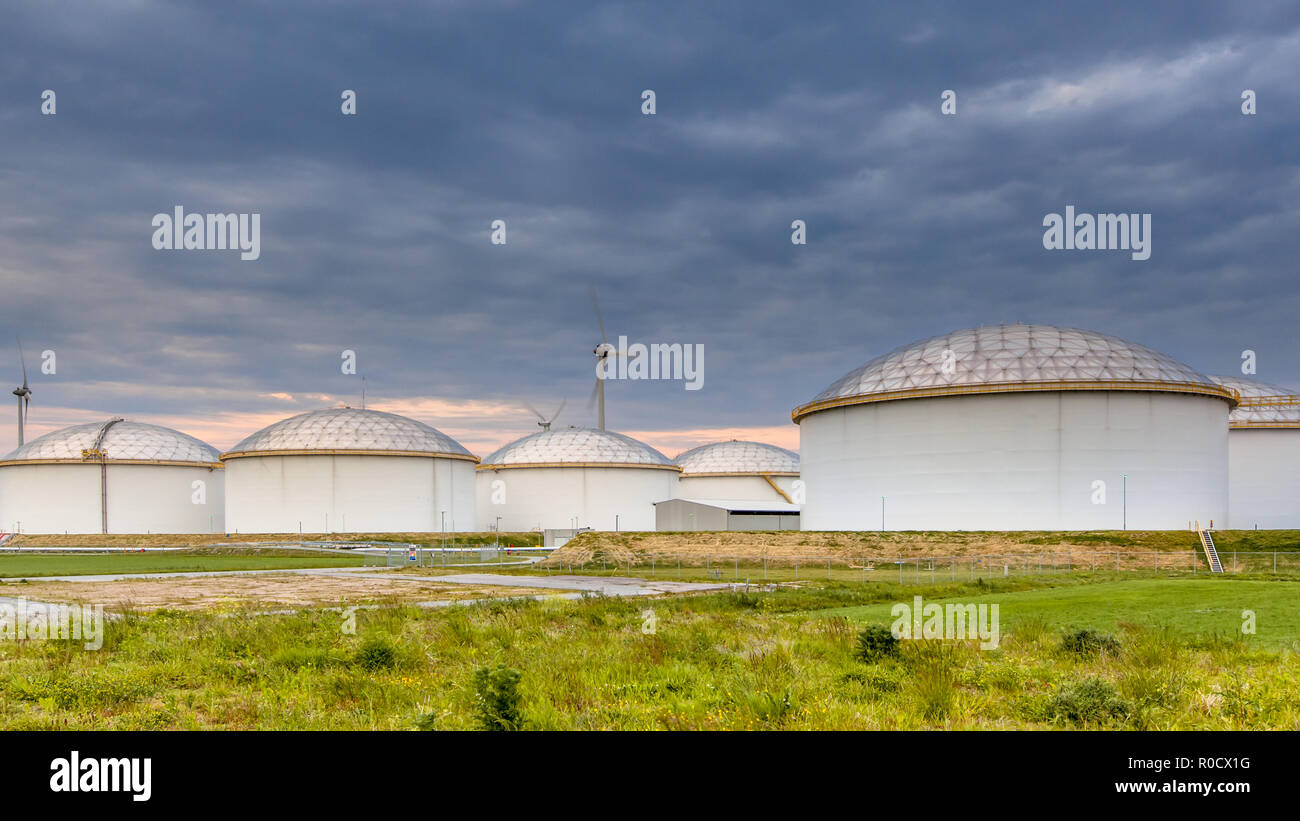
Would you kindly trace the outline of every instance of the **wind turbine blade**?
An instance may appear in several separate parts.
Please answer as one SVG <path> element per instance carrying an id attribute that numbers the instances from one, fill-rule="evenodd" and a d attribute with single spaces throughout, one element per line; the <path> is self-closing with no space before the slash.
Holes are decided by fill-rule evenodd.
<path id="1" fill-rule="evenodd" d="M 564 408 L 567 403 L 567 398 L 563 399 L 560 405 L 551 417 L 550 421 L 553 422 L 562 412 Z"/>
<path id="2" fill-rule="evenodd" d="M 597 298 L 594 285 L 590 287 L 590 294 L 597 317 L 602 337 L 602 342 L 608 344 L 608 341 L 603 323 L 603 319 Z"/>
<path id="3" fill-rule="evenodd" d="M 597 394 L 600 387 L 600 381 L 598 377 L 593 385 L 593 389 L 587 401 L 586 406 L 587 411 L 591 412 L 593 409 L 597 398 Z"/>
<path id="4" fill-rule="evenodd" d="M 18 339 L 18 344 L 20 355 L 20 363 L 22 368 L 23 382 L 23 388 L 26 389 L 28 384 L 27 374 L 25 367 L 25 358 L 20 339 Z"/>
<path id="5" fill-rule="evenodd" d="M 544 416 L 528 403 L 523 403 L 524 407 L 538 417 L 540 421 L 544 422 L 548 421 L 545 416 Z"/>

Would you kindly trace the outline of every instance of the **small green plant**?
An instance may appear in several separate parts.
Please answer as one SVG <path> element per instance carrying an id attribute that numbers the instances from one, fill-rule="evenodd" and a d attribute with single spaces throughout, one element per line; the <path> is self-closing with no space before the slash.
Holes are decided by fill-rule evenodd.
<path id="1" fill-rule="evenodd" d="M 1120 642 L 1115 637 L 1089 629 L 1082 629 L 1069 632 L 1063 636 L 1062 649 L 1069 653 L 1082 657 L 1089 657 L 1104 653 L 1111 655 L 1118 655 L 1120 648 Z"/>
<path id="2" fill-rule="evenodd" d="M 959 658 L 956 649 L 937 642 L 926 641 L 917 643 L 909 662 L 913 669 L 912 680 L 912 690 L 918 704 L 918 710 L 924 719 L 931 722 L 939 722 L 947 718 L 956 702 Z"/>
<path id="3" fill-rule="evenodd" d="M 522 675 L 520 671 L 503 665 L 494 668 L 482 667 L 477 670 L 473 680 L 476 716 L 479 727 L 484 730 L 503 731 L 521 730 L 523 726 L 519 685 Z"/>
<path id="4" fill-rule="evenodd" d="M 779 726 L 793 714 L 795 708 L 790 692 L 787 690 L 780 693 L 765 692 L 748 694 L 747 701 L 750 710 L 758 720 L 770 726 Z"/>
<path id="5" fill-rule="evenodd" d="M 1066 723 L 1078 726 L 1105 724 L 1123 720 L 1130 713 L 1131 707 L 1116 691 L 1112 684 L 1100 677 L 1090 677 L 1079 681 L 1067 682 L 1047 699 L 1041 718 L 1056 724 Z"/>
<path id="6" fill-rule="evenodd" d="M 859 633 L 856 656 L 867 663 L 875 663 L 886 658 L 898 655 L 900 640 L 894 636 L 890 629 L 880 625 L 869 625 Z"/>
<path id="7" fill-rule="evenodd" d="M 396 666 L 397 660 L 397 651 L 391 643 L 383 639 L 367 639 L 357 650 L 354 657 L 354 663 L 363 670 L 374 671 L 390 669 Z"/>

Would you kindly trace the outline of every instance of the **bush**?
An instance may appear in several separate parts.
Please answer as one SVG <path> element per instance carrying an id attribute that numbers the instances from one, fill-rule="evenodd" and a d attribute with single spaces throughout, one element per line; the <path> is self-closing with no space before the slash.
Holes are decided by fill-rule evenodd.
<path id="1" fill-rule="evenodd" d="M 1093 656 L 1099 653 L 1118 654 L 1120 647 L 1120 643 L 1115 637 L 1088 629 L 1082 629 L 1067 633 L 1063 636 L 1062 649 L 1068 652 L 1081 657 Z"/>
<path id="2" fill-rule="evenodd" d="M 880 625 L 869 625 L 859 633 L 858 638 L 857 657 L 868 663 L 874 663 L 888 657 L 898 656 L 901 641 L 887 628 Z"/>
<path id="3" fill-rule="evenodd" d="M 518 687 L 522 674 L 515 669 L 500 665 L 495 668 L 479 667 L 474 676 L 476 718 L 481 729 L 496 731 L 510 731 L 523 729 L 522 713 L 520 707 L 522 699 Z"/>
<path id="4" fill-rule="evenodd" d="M 394 668 L 397 661 L 397 652 L 393 645 L 385 639 L 369 639 L 360 646 L 354 655 L 354 663 L 361 668 L 370 671 L 375 671 Z"/>
<path id="5" fill-rule="evenodd" d="M 1045 706 L 1045 719 L 1054 723 L 1067 723 L 1075 725 L 1104 724 L 1114 720 L 1122 720 L 1130 713 L 1130 706 L 1107 680 L 1097 677 L 1090 678 L 1064 684 L 1048 700 Z"/>

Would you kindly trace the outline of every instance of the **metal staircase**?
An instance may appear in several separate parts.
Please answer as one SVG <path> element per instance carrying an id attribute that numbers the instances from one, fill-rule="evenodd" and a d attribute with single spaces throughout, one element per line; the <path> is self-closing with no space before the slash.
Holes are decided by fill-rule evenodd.
<path id="1" fill-rule="evenodd" d="M 1223 569 L 1211 532 L 1207 529 L 1203 529 L 1198 531 L 1202 546 L 1209 566 L 1212 573 L 1224 573 Z"/>

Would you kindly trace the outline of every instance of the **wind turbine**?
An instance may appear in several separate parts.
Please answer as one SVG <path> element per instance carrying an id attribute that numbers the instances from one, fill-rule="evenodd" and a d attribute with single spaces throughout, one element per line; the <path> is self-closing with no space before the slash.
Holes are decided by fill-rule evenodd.
<path id="1" fill-rule="evenodd" d="M 31 392 L 28 386 L 28 381 L 25 366 L 25 360 L 20 339 L 18 342 L 23 379 L 22 386 L 11 391 L 18 399 L 18 446 L 22 446 L 24 442 L 24 426 L 27 409 L 29 409 Z"/>
<path id="2" fill-rule="evenodd" d="M 549 431 L 553 423 L 563 410 L 568 400 L 562 400 L 560 406 L 549 419 L 548 419 L 529 404 L 525 404 L 526 408 L 539 418 L 537 425 L 545 431 Z"/>
<path id="3" fill-rule="evenodd" d="M 598 403 L 598 429 L 605 430 L 605 398 L 604 381 L 602 377 L 604 362 L 608 357 L 619 355 L 617 349 L 608 342 L 594 286 L 589 289 L 591 297 L 600 329 L 602 341 L 592 350 L 597 359 L 597 374 L 592 396 L 588 401 L 589 408 L 594 398 Z"/>

